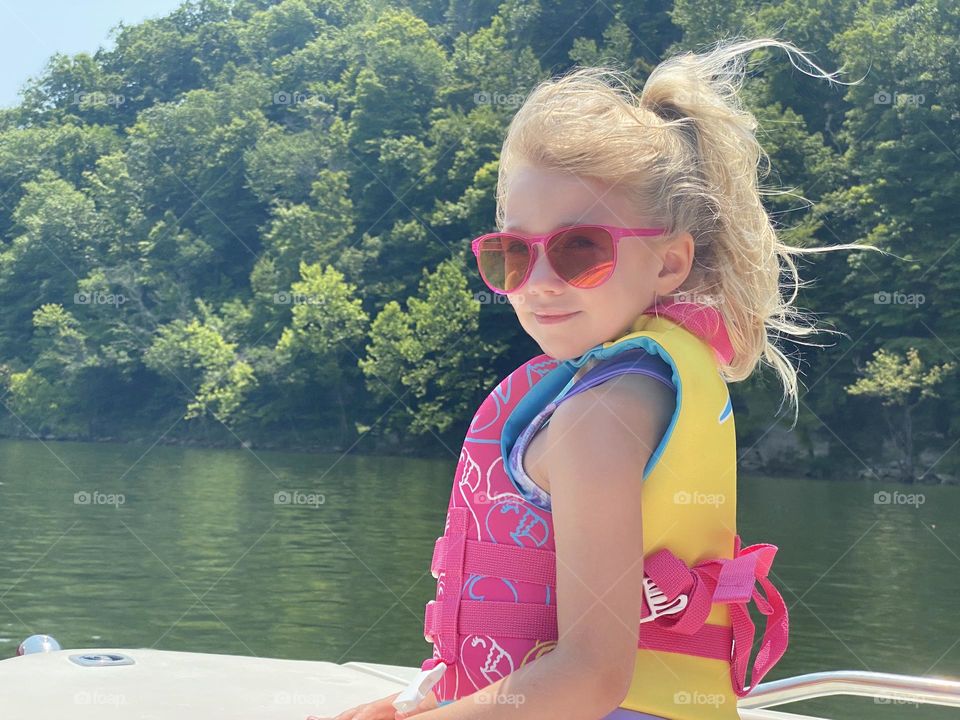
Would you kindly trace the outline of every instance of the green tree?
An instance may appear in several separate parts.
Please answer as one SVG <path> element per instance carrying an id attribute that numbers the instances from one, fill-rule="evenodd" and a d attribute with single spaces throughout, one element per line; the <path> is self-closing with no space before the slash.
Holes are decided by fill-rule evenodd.
<path id="1" fill-rule="evenodd" d="M 372 342 L 366 347 L 366 356 L 358 363 L 366 378 L 367 387 L 391 414 L 386 428 L 415 436 L 430 433 L 451 436 L 461 432 L 460 426 L 453 432 L 454 423 L 475 408 L 479 398 L 496 379 L 486 367 L 486 359 L 503 348 L 476 342 L 480 302 L 469 293 L 461 267 L 453 260 L 440 264 L 433 273 L 424 272 L 419 297 L 408 297 L 406 312 L 393 300 L 377 316 L 371 329 Z"/>
<path id="2" fill-rule="evenodd" d="M 326 265 L 331 264 L 338 265 L 339 258 L 353 231 L 352 208 L 347 192 L 347 175 L 342 172 L 334 172 L 324 169 L 319 172 L 319 178 L 313 181 L 309 204 L 292 204 L 277 202 L 274 207 L 271 220 L 263 236 L 263 244 L 267 255 L 272 259 L 282 287 L 287 287 L 298 278 L 301 263 Z"/>
<path id="3" fill-rule="evenodd" d="M 143 354 L 143 361 L 148 368 L 159 374 L 166 376 L 186 405 L 184 419 L 199 418 L 209 413 L 226 426 L 232 426 L 247 394 L 255 387 L 257 380 L 250 364 L 238 350 L 238 344 L 226 337 L 223 319 L 217 317 L 203 301 L 197 301 L 202 316 L 188 320 L 176 320 L 162 327 L 153 343 Z"/>
<path id="4" fill-rule="evenodd" d="M 339 446 L 352 440 L 356 433 L 351 387 L 356 381 L 356 353 L 369 328 L 369 319 L 362 307 L 362 301 L 356 295 L 357 287 L 344 281 L 344 275 L 332 267 L 301 262 L 299 270 L 301 279 L 291 285 L 289 292 L 277 292 L 275 302 L 292 307 L 291 323 L 284 328 L 275 349 L 286 391 L 309 400 L 316 413 L 316 403 L 334 404 L 335 414 L 339 421 Z"/>
<path id="5" fill-rule="evenodd" d="M 849 394 L 879 398 L 891 436 L 899 452 L 898 462 L 903 480 L 910 483 L 915 481 L 914 456 L 914 429 L 913 412 L 925 400 L 938 397 L 937 388 L 949 373 L 956 369 L 956 363 L 950 362 L 925 368 L 916 349 L 911 347 L 904 357 L 879 349 L 874 353 L 873 360 L 868 361 L 862 377 L 846 389 Z"/>
<path id="6" fill-rule="evenodd" d="M 60 305 L 51 303 L 43 305 L 33 313 L 34 335 L 30 341 L 37 358 L 31 367 L 19 372 L 11 372 L 7 379 L 6 388 L 9 393 L 8 407 L 17 417 L 18 422 L 26 425 L 27 434 L 52 432 L 71 435 L 78 433 L 88 434 L 96 421 L 95 417 L 83 415 L 82 410 L 90 404 L 89 390 L 90 370 L 97 367 L 99 360 L 73 315 Z"/>
<path id="7" fill-rule="evenodd" d="M 93 202 L 82 192 L 46 168 L 40 172 L 36 180 L 24 183 L 23 196 L 12 214 L 16 234 L 11 243 L 0 248 L 0 301 L 6 309 L 0 322 L 0 354 L 7 358 L 17 356 L 32 332 L 34 309 L 43 303 L 72 301 L 78 279 L 89 270 L 94 259 L 99 253 L 99 225 Z"/>
<path id="8" fill-rule="evenodd" d="M 315 35 L 319 22 L 304 0 L 285 0 L 252 15 L 244 24 L 239 37 L 240 47 L 252 57 L 262 61 L 269 61 L 288 54 L 306 44 Z"/>

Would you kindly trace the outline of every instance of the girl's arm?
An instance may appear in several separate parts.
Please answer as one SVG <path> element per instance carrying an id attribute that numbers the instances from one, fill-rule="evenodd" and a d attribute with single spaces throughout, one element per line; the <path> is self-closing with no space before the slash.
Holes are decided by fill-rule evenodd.
<path id="1" fill-rule="evenodd" d="M 596 720 L 614 710 L 626 695 L 632 680 L 638 641 L 643 572 L 643 548 L 641 514 L 642 471 L 666 429 L 675 406 L 675 395 L 658 381 L 640 374 L 622 375 L 572 397 L 558 407 L 548 425 L 544 462 L 551 490 L 557 559 L 557 595 L 559 640 L 556 648 L 470 696 L 417 716 L 423 720 L 487 720 L 500 717 L 516 720 L 562 717 L 574 720 Z"/>

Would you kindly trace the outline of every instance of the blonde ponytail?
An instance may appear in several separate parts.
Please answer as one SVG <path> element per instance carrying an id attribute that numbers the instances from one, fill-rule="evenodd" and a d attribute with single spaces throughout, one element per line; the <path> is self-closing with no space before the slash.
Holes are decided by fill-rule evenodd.
<path id="1" fill-rule="evenodd" d="M 744 77 L 743 53 L 770 45 L 787 50 L 793 64 L 794 51 L 819 73 L 814 76 L 837 82 L 789 42 L 767 38 L 743 41 L 720 41 L 703 54 L 686 53 L 666 59 L 651 72 L 638 98 L 626 73 L 609 67 L 580 67 L 537 86 L 512 119 L 501 153 L 497 193 L 497 223 L 503 228 L 504 202 L 512 171 L 523 164 L 599 179 L 627 192 L 642 215 L 655 225 L 668 228 L 670 236 L 690 231 L 695 243 L 695 260 L 688 278 L 674 294 L 698 302 L 715 305 L 724 317 L 735 353 L 731 363 L 720 368 L 726 382 L 744 381 L 763 363 L 775 369 L 785 392 L 798 409 L 797 371 L 775 341 L 782 335 L 803 336 L 826 331 L 793 305 L 802 285 L 793 256 L 837 250 L 880 250 L 868 245 L 846 244 L 823 247 L 792 247 L 781 242 L 761 200 L 766 192 L 758 184 L 758 167 L 763 159 L 769 174 L 769 158 L 756 138 L 757 120 L 741 103 L 738 92 Z M 791 280 L 780 283 L 784 265 Z"/>

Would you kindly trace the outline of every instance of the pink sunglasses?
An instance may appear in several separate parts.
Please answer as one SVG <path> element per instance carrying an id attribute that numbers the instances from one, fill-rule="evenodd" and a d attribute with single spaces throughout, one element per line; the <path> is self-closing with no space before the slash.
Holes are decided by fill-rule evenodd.
<path id="1" fill-rule="evenodd" d="M 606 225 L 573 225 L 542 235 L 529 235 L 512 232 L 497 232 L 483 235 L 472 240 L 472 250 L 477 259 L 479 271 L 484 281 L 495 293 L 504 294 L 518 291 L 528 280 L 534 265 L 535 246 L 542 243 L 548 261 L 554 272 L 569 285 L 583 289 L 598 287 L 612 276 L 617 262 L 617 248 L 619 240 L 624 237 L 646 237 L 662 235 L 668 231 L 664 228 L 628 228 Z"/>

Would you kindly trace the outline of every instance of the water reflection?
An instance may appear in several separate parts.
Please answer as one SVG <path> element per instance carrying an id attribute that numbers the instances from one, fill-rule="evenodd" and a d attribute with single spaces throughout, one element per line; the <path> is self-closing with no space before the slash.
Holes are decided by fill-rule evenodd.
<path id="1" fill-rule="evenodd" d="M 415 666 L 430 653 L 422 634 L 422 605 L 434 595 L 429 565 L 434 539 L 441 532 L 456 458 L 442 461 L 120 445 L 0 441 L 0 658 L 12 655 L 18 642 L 31 633 L 52 633 L 65 648 L 87 646 L 145 647 L 305 659 L 360 660 Z M 744 544 L 767 541 L 779 546 L 774 575 L 791 611 L 791 647 L 768 679 L 827 669 L 858 669 L 960 677 L 960 625 L 954 611 L 960 571 L 960 488 L 881 486 L 872 483 L 744 476 L 740 481 L 739 528 Z M 851 718 L 901 717 L 905 709 L 858 700 L 822 700 L 795 707 L 797 711 Z M 911 709 L 910 718 L 953 717 L 945 709 Z M 903 493 L 922 493 L 911 501 Z M 877 496 L 883 490 L 901 495 Z"/>

